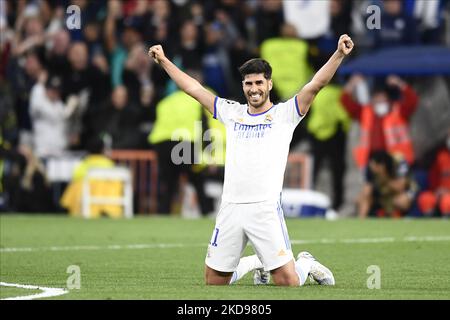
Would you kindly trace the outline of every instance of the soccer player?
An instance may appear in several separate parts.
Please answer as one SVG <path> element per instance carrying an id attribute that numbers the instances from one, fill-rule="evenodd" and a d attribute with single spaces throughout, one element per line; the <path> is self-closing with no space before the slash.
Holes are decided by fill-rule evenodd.
<path id="1" fill-rule="evenodd" d="M 294 260 L 280 202 L 280 198 L 290 142 L 295 128 L 305 116 L 315 96 L 330 81 L 345 57 L 352 51 L 354 45 L 349 35 L 342 35 L 339 40 L 337 49 L 330 59 L 298 93 L 288 101 L 274 105 L 270 100 L 269 94 L 273 86 L 270 65 L 262 59 L 251 59 L 240 67 L 243 91 L 247 100 L 247 105 L 217 97 L 205 88 L 197 81 L 176 67 L 165 55 L 161 45 L 152 46 L 148 53 L 168 74 L 182 90 L 201 103 L 217 119 L 225 124 L 227 135 L 227 148 L 224 185 L 221 205 L 205 261 L 205 275 L 206 285 L 227 285 L 234 282 L 248 272 L 255 269 L 269 271 L 275 285 L 288 286 L 298 286 L 304 284 L 309 275 L 320 284 L 334 285 L 335 281 L 331 271 L 317 261 L 308 252 L 302 252 Z M 240 258 L 249 240 L 257 255 Z"/>

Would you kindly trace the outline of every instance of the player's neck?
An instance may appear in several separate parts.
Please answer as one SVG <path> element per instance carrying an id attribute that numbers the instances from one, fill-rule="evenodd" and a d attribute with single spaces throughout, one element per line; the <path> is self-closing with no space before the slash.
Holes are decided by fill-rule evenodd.
<path id="1" fill-rule="evenodd" d="M 252 115 L 257 114 L 263 113 L 270 109 L 273 105 L 273 103 L 269 100 L 271 99 L 267 99 L 265 103 L 260 107 L 257 108 L 253 106 L 248 103 L 248 113 Z"/>

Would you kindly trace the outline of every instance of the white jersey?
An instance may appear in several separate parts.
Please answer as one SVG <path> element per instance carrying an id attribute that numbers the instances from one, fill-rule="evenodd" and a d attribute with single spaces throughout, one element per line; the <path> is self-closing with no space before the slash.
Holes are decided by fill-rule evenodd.
<path id="1" fill-rule="evenodd" d="M 225 124 L 227 142 L 224 185 L 222 202 L 239 203 L 248 203 L 266 201 L 277 201 L 280 197 L 283 184 L 284 174 L 291 140 L 295 128 L 303 118 L 299 111 L 296 96 L 285 102 L 274 105 L 265 112 L 257 114 L 248 114 L 248 105 L 216 97 L 214 105 L 214 117 Z"/>

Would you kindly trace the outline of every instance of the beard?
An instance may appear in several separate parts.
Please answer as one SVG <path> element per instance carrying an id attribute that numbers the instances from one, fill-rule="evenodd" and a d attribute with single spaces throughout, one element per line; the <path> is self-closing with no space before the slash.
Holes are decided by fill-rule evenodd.
<path id="1" fill-rule="evenodd" d="M 267 91 L 265 92 L 258 92 L 259 95 L 260 93 L 261 98 L 258 99 L 258 102 L 253 102 L 250 93 L 246 93 L 246 97 L 248 105 L 254 107 L 252 108 L 258 109 L 262 107 L 267 101 L 269 96 L 269 92 Z"/>

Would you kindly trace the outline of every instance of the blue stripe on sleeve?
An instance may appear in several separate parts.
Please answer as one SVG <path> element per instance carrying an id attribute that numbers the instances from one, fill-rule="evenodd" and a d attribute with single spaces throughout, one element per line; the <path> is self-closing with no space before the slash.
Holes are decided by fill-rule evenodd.
<path id="1" fill-rule="evenodd" d="M 217 119 L 217 103 L 218 97 L 216 96 L 214 100 L 214 107 L 213 118 L 216 119 Z"/>
<path id="2" fill-rule="evenodd" d="M 294 98 L 295 102 L 295 106 L 298 114 L 301 118 L 302 117 L 305 115 L 302 115 L 299 109 L 299 107 L 297 99 L 297 94 Z"/>

